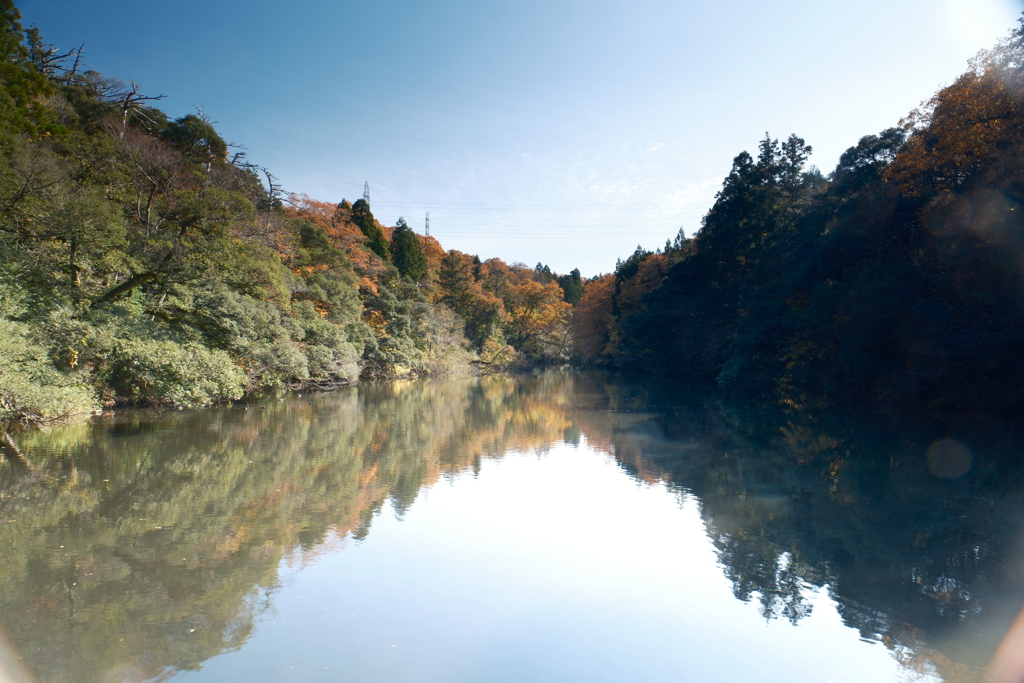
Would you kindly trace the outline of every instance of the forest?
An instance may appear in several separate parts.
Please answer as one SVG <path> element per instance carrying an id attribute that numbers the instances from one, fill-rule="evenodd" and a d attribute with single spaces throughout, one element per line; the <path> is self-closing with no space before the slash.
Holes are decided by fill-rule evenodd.
<path id="1" fill-rule="evenodd" d="M 558 277 L 549 270 L 443 250 L 436 240 L 414 233 L 404 221 L 385 227 L 374 217 L 367 199 L 333 204 L 282 191 L 273 174 L 228 145 L 202 111 L 172 120 L 157 107 L 163 97 L 83 67 L 80 50 L 63 52 L 45 42 L 35 27 L 25 30 L 13 2 L 0 1 L 0 283 L 0 421 L 44 424 L 119 404 L 139 404 L 157 407 L 198 407 L 241 397 L 245 393 L 280 387 L 329 387 L 370 379 L 496 371 L 569 360 L 569 311 L 583 291 L 579 272 Z"/>
<path id="2" fill-rule="evenodd" d="M 829 175 L 805 166 L 812 147 L 795 134 L 780 142 L 767 134 L 754 154 L 740 153 L 693 241 L 677 240 L 655 254 L 639 248 L 610 273 L 587 282 L 572 324 L 582 363 L 665 374 L 694 381 L 715 382 L 727 399 L 765 402 L 798 410 L 853 409 L 894 417 L 922 414 L 1017 414 L 1024 387 L 1024 231 L 1021 207 L 1024 197 L 1024 22 L 991 50 L 980 52 L 961 76 L 891 128 L 862 138 L 845 152 Z"/>
<path id="3" fill-rule="evenodd" d="M 753 400 L 800 410 L 851 407 L 898 417 L 917 412 L 1014 414 L 1024 386 L 1024 232 L 1019 208 L 1024 198 L 1024 25 L 970 62 L 965 73 L 891 128 L 862 138 L 827 176 L 806 164 L 812 147 L 795 134 L 780 142 L 766 134 L 755 154 L 740 152 L 696 235 L 679 234 L 654 253 L 639 247 L 609 273 L 590 278 L 448 250 L 400 220 L 391 227 L 374 218 L 368 198 L 332 203 L 284 190 L 270 171 L 224 140 L 203 110 L 173 120 L 158 107 L 163 96 L 86 68 L 80 50 L 62 51 L 46 42 L 36 27 L 25 28 L 12 0 L 0 4 L 0 423 L 43 424 L 85 415 L 119 404 L 196 408 L 279 387 L 332 387 L 364 380 L 515 371 L 549 364 L 662 374 L 714 387 L 730 400 Z"/>

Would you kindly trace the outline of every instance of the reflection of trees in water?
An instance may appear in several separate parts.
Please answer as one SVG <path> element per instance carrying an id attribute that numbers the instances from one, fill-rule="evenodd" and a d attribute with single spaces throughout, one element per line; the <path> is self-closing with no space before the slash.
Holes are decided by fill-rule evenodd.
<path id="1" fill-rule="evenodd" d="M 823 587 L 836 600 L 843 620 L 867 638 L 884 642 L 909 670 L 954 681 L 981 681 L 983 667 L 1024 601 L 1021 503 L 1024 499 L 1014 448 L 1003 440 L 993 448 L 980 439 L 975 470 L 959 480 L 944 480 L 928 472 L 925 454 L 935 435 L 909 434 L 877 438 L 846 424 L 794 419 L 781 430 L 707 408 L 668 408 L 671 397 L 652 392 L 632 396 L 633 409 L 650 413 L 653 419 L 617 430 L 607 444 L 624 466 L 646 480 L 645 470 L 660 468 L 681 491 L 698 498 L 709 536 L 738 599 L 757 602 L 762 616 L 797 621 L 810 613 L 810 593 Z"/>
<path id="2" fill-rule="evenodd" d="M 282 557 L 313 555 L 325 541 L 364 537 L 374 516 L 388 500 L 401 515 L 422 487 L 510 450 L 544 447 L 568 426 L 558 401 L 542 403 L 545 379 L 525 384 L 501 377 L 477 380 L 391 384 L 196 413 L 135 413 L 113 420 L 18 436 L 23 449 L 39 467 L 32 478 L 4 471 L 0 518 L 0 621 L 37 676 L 46 681 L 148 678 L 199 666 L 205 659 L 245 643 L 259 614 L 271 603 Z"/>
<path id="3" fill-rule="evenodd" d="M 544 450 L 555 441 L 581 442 L 614 455 L 626 471 L 648 483 L 666 485 L 698 500 L 707 530 L 738 599 L 755 602 L 764 618 L 798 621 L 810 613 L 812 591 L 828 590 L 846 622 L 867 637 L 882 640 L 912 672 L 937 671 L 949 681 L 978 680 L 979 670 L 1024 599 L 1017 571 L 1020 497 L 1003 467 L 982 457 L 972 474 L 955 481 L 938 480 L 924 467 L 924 444 L 869 439 L 846 428 L 794 422 L 768 441 L 758 441 L 752 424 L 707 407 L 686 408 L 672 387 L 552 373 L 519 380 L 503 378 L 389 384 L 194 413 L 133 413 L 108 421 L 18 436 L 24 451 L 38 468 L 28 474 L 0 467 L 0 622 L 42 680 L 140 679 L 189 668 L 245 642 L 260 614 L 272 604 L 282 559 L 300 565 L 318 554 L 367 535 L 373 518 L 388 503 L 401 516 L 424 487 L 512 451 Z"/>

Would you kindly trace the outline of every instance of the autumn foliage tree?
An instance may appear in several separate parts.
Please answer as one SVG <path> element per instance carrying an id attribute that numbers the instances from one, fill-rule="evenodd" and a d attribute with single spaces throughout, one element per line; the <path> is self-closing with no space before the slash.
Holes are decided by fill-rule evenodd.
<path id="1" fill-rule="evenodd" d="M 895 127 L 863 138 L 844 153 L 828 177 L 806 166 L 811 147 L 795 135 L 780 143 L 766 136 L 755 154 L 741 153 L 683 258 L 663 261 L 641 250 L 619 264 L 614 276 L 594 280 L 585 290 L 574 319 L 577 349 L 584 360 L 715 381 L 729 396 L 775 401 L 796 409 L 862 405 L 891 416 L 917 411 L 986 411 L 1011 415 L 1024 395 L 1024 175 L 1024 24 L 1003 42 L 972 60 L 966 73 Z"/>
<path id="2" fill-rule="evenodd" d="M 491 292 L 487 291 L 480 280 L 475 277 L 471 257 L 451 249 L 442 260 L 438 272 L 438 285 L 441 295 L 439 300 L 464 319 L 467 338 L 480 350 L 488 340 L 505 343 L 502 335 L 506 312 L 502 301 Z"/>
<path id="3" fill-rule="evenodd" d="M 613 343 L 616 337 L 615 329 L 617 318 L 613 314 L 613 302 L 617 281 L 614 274 L 607 274 L 588 280 L 584 286 L 583 295 L 575 308 L 572 323 L 574 347 L 578 360 L 586 365 L 609 365 L 615 362 Z"/>

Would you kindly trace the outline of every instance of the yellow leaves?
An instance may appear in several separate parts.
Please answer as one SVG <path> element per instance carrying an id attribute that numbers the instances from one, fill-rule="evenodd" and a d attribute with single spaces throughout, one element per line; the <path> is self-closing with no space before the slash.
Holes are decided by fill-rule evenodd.
<path id="1" fill-rule="evenodd" d="M 491 339 L 485 341 L 479 355 L 481 363 L 488 366 L 502 368 L 511 365 L 515 360 L 516 356 L 515 349 L 508 345 L 502 345 Z"/>
<path id="2" fill-rule="evenodd" d="M 512 285 L 510 289 L 513 302 L 509 324 L 521 345 L 529 350 L 541 342 L 543 337 L 556 332 L 556 328 L 565 321 L 566 317 L 572 306 L 562 300 L 563 293 L 561 288 L 555 281 L 544 285 L 533 280 L 526 279 Z"/>
<path id="3" fill-rule="evenodd" d="M 378 337 L 383 337 L 387 336 L 386 332 L 387 322 L 383 315 L 380 311 L 373 310 L 364 312 L 362 318 L 373 330 Z"/>
<path id="4" fill-rule="evenodd" d="M 820 358 L 822 352 L 820 347 L 814 339 L 806 336 L 801 336 L 791 340 L 786 353 L 781 357 L 785 363 L 788 370 L 798 366 L 814 360 Z"/>
<path id="5" fill-rule="evenodd" d="M 941 90 L 927 103 L 904 118 L 900 125 L 912 132 L 905 148 L 886 171 L 884 178 L 897 184 L 901 191 L 914 196 L 931 192 L 957 190 L 971 174 L 977 172 L 1000 156 L 1001 151 L 1019 143 L 1024 122 L 1024 102 L 1019 88 L 1007 82 L 1007 73 L 990 63 L 977 62 L 974 70 L 964 74 L 953 84 Z"/>

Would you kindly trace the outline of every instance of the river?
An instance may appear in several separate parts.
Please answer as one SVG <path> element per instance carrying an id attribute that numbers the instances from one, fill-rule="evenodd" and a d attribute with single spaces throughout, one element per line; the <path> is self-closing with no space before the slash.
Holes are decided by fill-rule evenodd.
<path id="1" fill-rule="evenodd" d="M 1009 428 L 981 415 L 929 430 L 865 427 L 851 420 L 730 410 L 665 382 L 554 372 L 524 378 L 490 377 L 364 385 L 328 393 L 273 396 L 203 411 L 124 410 L 81 424 L 15 435 L 26 462 L 8 456 L 0 468 L 0 622 L 8 675 L 40 681 L 422 681 L 426 682 L 765 681 L 770 682 L 983 681 L 985 666 L 1024 603 L 1024 467 Z"/>

